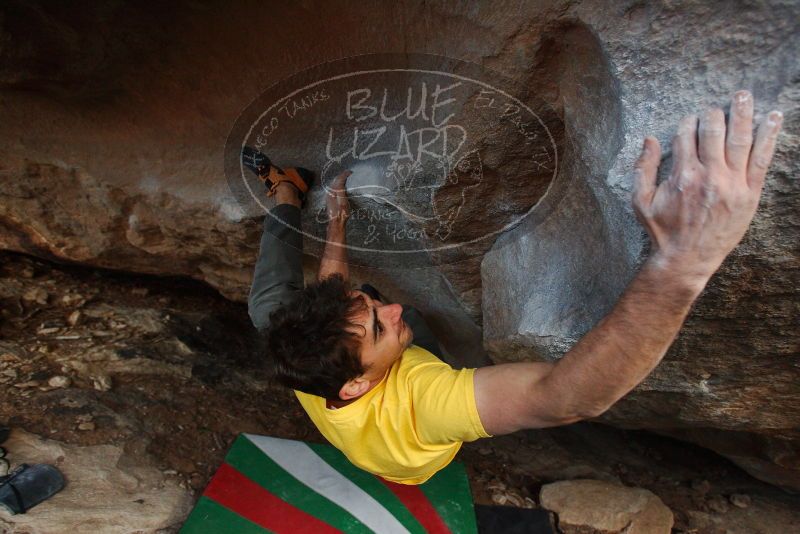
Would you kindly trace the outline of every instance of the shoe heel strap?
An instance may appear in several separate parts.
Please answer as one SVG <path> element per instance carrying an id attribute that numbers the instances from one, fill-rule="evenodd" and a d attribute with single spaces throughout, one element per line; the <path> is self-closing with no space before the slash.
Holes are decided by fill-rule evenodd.
<path id="1" fill-rule="evenodd" d="M 20 493 L 13 482 L 8 482 L 8 485 L 11 489 L 17 501 L 17 507 L 20 511 L 18 513 L 22 514 L 26 513 L 27 510 L 25 506 L 24 502 Z"/>
<path id="2" fill-rule="evenodd" d="M 278 185 L 283 182 L 289 182 L 296 186 L 301 194 L 302 195 L 308 192 L 308 186 L 298 173 L 295 168 L 289 168 L 282 170 L 274 166 L 271 167 L 269 175 L 261 177 L 268 185 L 268 191 L 267 196 L 273 196 L 276 192 Z"/>

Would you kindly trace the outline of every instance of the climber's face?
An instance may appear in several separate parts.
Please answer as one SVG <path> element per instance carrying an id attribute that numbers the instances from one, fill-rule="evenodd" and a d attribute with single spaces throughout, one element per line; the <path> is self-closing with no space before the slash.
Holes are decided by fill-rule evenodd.
<path id="1" fill-rule="evenodd" d="M 360 299 L 362 305 L 352 319 L 353 333 L 361 339 L 360 356 L 365 372 L 360 376 L 350 380 L 341 388 L 339 395 L 341 400 L 348 401 L 358 398 L 380 383 L 394 363 L 398 361 L 413 339 L 413 332 L 401 316 L 403 307 L 398 304 L 384 304 L 361 291 L 353 291 L 352 295 Z"/>
<path id="2" fill-rule="evenodd" d="M 366 371 L 363 376 L 370 381 L 380 381 L 389 369 L 402 355 L 404 351 L 413 342 L 413 332 L 406 322 L 401 317 L 403 309 L 400 304 L 385 304 L 360 291 L 353 291 L 365 302 L 365 307 L 353 321 L 363 328 L 358 328 L 358 334 L 361 338 L 361 360 Z"/>

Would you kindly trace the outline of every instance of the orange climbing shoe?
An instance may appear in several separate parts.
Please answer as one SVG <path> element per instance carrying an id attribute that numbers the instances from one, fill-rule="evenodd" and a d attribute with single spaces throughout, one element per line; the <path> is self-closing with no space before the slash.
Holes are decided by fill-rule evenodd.
<path id="1" fill-rule="evenodd" d="M 287 168 L 283 169 L 273 164 L 267 156 L 260 152 L 250 147 L 245 146 L 242 152 L 242 164 L 247 168 L 256 174 L 259 179 L 263 181 L 267 190 L 267 196 L 272 196 L 275 194 L 278 184 L 285 182 L 290 182 L 298 189 L 301 201 L 305 203 L 305 197 L 313 181 L 314 173 L 308 169 L 302 168 Z"/>

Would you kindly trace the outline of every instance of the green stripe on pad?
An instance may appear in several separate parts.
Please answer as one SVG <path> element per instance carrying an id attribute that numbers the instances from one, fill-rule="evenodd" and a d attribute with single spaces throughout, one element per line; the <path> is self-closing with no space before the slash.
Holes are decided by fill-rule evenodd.
<path id="1" fill-rule="evenodd" d="M 240 435 L 235 441 L 226 458 L 227 463 L 259 485 L 293 506 L 344 532 L 369 534 L 373 532 L 346 510 L 319 494 L 284 471 L 281 467 L 265 454 L 244 435 Z"/>
<path id="2" fill-rule="evenodd" d="M 355 466 L 338 450 L 330 446 L 311 443 L 306 443 L 314 452 L 328 464 L 367 493 L 373 497 L 401 522 L 401 524 L 413 534 L 427 534 L 422 526 L 400 500 L 379 480 L 375 476 Z"/>
<path id="3" fill-rule="evenodd" d="M 453 533 L 464 534 L 478 534 L 477 525 L 469 482 L 462 464 L 454 462 L 436 473 L 433 477 L 419 487 L 431 502 L 438 513 Z"/>
<path id="4" fill-rule="evenodd" d="M 200 534 L 221 533 L 225 532 L 230 533 L 234 532 L 238 534 L 270 534 L 270 531 L 261 527 L 208 498 L 201 496 L 196 505 L 180 530 L 180 534 Z"/>

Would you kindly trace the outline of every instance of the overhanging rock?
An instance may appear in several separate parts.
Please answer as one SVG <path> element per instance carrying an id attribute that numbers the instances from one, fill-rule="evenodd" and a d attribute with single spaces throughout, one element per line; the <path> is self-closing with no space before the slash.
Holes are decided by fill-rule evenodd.
<path id="1" fill-rule="evenodd" d="M 396 166 L 389 196 L 353 200 L 368 215 L 353 224 L 349 240 L 356 244 L 383 230 L 384 245 L 401 237 L 423 247 L 412 261 L 352 250 L 354 279 L 373 281 L 384 293 L 426 311 L 449 352 L 463 363 L 476 365 L 483 357 L 482 342 L 496 361 L 558 358 L 610 309 L 644 256 L 645 239 L 630 210 L 631 168 L 644 135 L 655 134 L 666 148 L 679 117 L 708 105 L 722 105 L 738 87 L 754 91 L 758 113 L 775 106 L 785 113 L 784 129 L 759 211 L 747 237 L 709 286 L 670 353 L 649 379 L 602 418 L 606 423 L 649 429 L 701 443 L 727 455 L 759 478 L 800 489 L 798 353 L 798 140 L 798 25 L 800 7 L 776 1 L 737 6 L 724 2 L 684 2 L 680 6 L 643 2 L 472 3 L 458 7 L 426 2 L 396 4 L 213 5 L 179 2 L 146 10 L 133 1 L 80 10 L 38 1 L 5 2 L 0 9 L 0 162 L 0 246 L 58 260 L 139 272 L 184 275 L 203 280 L 235 300 L 246 297 L 261 230 L 260 213 L 230 191 L 225 145 L 242 111 L 279 83 L 349 58 L 402 52 L 416 73 L 407 80 L 373 79 L 373 90 L 387 80 L 390 94 L 399 95 L 424 79 L 414 54 L 440 58 L 442 73 L 464 62 L 483 70 L 482 81 L 529 105 L 551 136 L 549 156 L 558 156 L 553 175 L 532 168 L 532 148 L 544 146 L 513 114 L 499 113 L 507 121 L 482 126 L 475 111 L 480 90 L 459 94 L 462 123 L 479 152 L 441 174 L 416 181 L 409 166 Z M 325 168 L 323 129 L 336 125 L 351 133 L 359 116 L 311 113 L 319 122 L 297 123 L 269 153 L 281 164 Z M 314 190 L 305 220 L 308 278 L 313 276 L 320 248 L 312 213 L 322 205 L 322 189 Z M 400 207 L 408 211 L 400 225 L 371 225 L 375 211 L 393 216 Z M 432 187 L 430 196 L 405 188 L 411 182 Z M 383 125 L 372 117 L 362 124 L 373 130 Z M 322 101 L 299 100 L 311 111 Z"/>
<path id="2" fill-rule="evenodd" d="M 566 133 L 572 155 L 559 178 L 566 190 L 560 197 L 545 197 L 525 224 L 503 236 L 484 257 L 482 267 L 485 345 L 495 361 L 556 360 L 609 311 L 646 254 L 646 243 L 630 209 L 632 167 L 645 135 L 656 135 L 665 151 L 661 173 L 667 173 L 671 162 L 669 144 L 679 118 L 708 106 L 723 106 L 737 87 L 753 91 L 759 113 L 777 107 L 787 118 L 756 218 L 746 237 L 709 284 L 662 364 L 638 387 L 599 419 L 625 428 L 646 428 L 699 443 L 727 456 L 754 476 L 795 490 L 800 488 L 800 387 L 798 383 L 798 225 L 798 93 L 797 28 L 797 5 L 784 13 L 779 5 L 746 8 L 698 3 L 681 5 L 680 12 L 640 3 L 624 11 L 624 25 L 584 3 L 575 12 L 597 41 L 579 26 L 564 26 L 541 44 L 534 62 L 562 72 L 555 93 L 564 106 Z"/>

